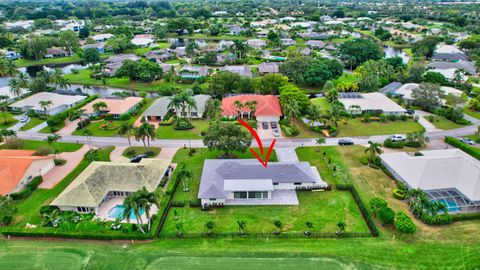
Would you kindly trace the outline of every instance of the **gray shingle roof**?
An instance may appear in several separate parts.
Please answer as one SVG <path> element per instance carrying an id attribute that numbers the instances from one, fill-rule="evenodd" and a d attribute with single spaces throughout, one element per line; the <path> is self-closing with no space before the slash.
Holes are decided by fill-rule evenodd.
<path id="1" fill-rule="evenodd" d="M 403 84 L 399 82 L 392 82 L 386 85 L 382 88 L 380 89 L 380 93 L 381 92 L 385 94 L 390 93 L 395 93 Z"/>
<path id="2" fill-rule="evenodd" d="M 244 181 L 245 185 L 256 179 L 261 180 L 270 179 L 275 183 L 291 183 L 296 182 L 309 183 L 313 183 L 317 182 L 317 178 L 308 162 L 271 162 L 266 169 L 256 160 L 252 159 L 244 159 L 226 160 L 216 159 L 214 160 L 205 160 L 201 180 L 199 191 L 198 198 L 225 198 L 228 193 L 224 191 L 224 184 L 225 180 L 235 180 Z M 245 186 L 246 191 L 249 186 Z"/>
<path id="3" fill-rule="evenodd" d="M 476 74 L 475 62 L 465 61 L 456 62 L 440 61 L 433 61 L 435 62 L 431 62 L 428 66 L 429 68 L 438 69 L 452 69 L 450 68 L 462 69 L 466 72 L 472 75 Z"/>

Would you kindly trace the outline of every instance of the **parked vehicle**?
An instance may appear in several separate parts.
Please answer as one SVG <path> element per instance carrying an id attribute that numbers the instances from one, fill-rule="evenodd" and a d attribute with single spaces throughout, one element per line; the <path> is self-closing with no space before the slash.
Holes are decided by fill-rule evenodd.
<path id="1" fill-rule="evenodd" d="M 274 137 L 279 137 L 280 136 L 279 131 L 278 129 L 273 129 L 272 132 Z"/>
<path id="2" fill-rule="evenodd" d="M 471 139 L 463 137 L 459 139 L 460 141 L 469 145 L 474 145 L 477 143 Z"/>
<path id="3" fill-rule="evenodd" d="M 139 155 L 134 157 L 129 161 L 132 163 L 139 163 L 143 158 L 147 158 L 147 156 L 143 154 L 141 155 Z"/>
<path id="4" fill-rule="evenodd" d="M 275 122 L 271 122 L 271 128 L 273 129 L 277 129 L 278 128 L 278 124 Z"/>
<path id="5" fill-rule="evenodd" d="M 262 128 L 264 129 L 268 129 L 268 123 L 266 122 L 262 122 Z"/>
<path id="6" fill-rule="evenodd" d="M 414 115 L 415 114 L 415 110 L 411 109 L 407 109 L 406 113 L 410 115 Z"/>
<path id="7" fill-rule="evenodd" d="M 22 116 L 19 121 L 22 123 L 26 123 L 29 119 L 29 117 L 27 116 Z"/>
<path id="8" fill-rule="evenodd" d="M 338 142 L 339 145 L 354 145 L 354 143 L 352 139 L 351 139 L 343 138 L 345 139 L 340 139 Z"/>
<path id="9" fill-rule="evenodd" d="M 402 135 L 396 134 L 389 136 L 389 139 L 393 142 L 404 142 L 406 139 L 406 137 Z"/>

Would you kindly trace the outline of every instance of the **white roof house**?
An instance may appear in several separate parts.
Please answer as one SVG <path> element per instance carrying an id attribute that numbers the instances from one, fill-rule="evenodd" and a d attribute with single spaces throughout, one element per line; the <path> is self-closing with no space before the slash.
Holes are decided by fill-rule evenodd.
<path id="1" fill-rule="evenodd" d="M 385 114 L 406 114 L 406 109 L 402 107 L 390 99 L 382 93 L 375 92 L 373 93 L 366 93 L 362 94 L 354 93 L 344 93 L 339 97 L 339 101 L 344 104 L 345 109 L 351 113 L 358 113 L 379 112 Z M 356 108 L 358 106 L 361 108 Z"/>
<path id="2" fill-rule="evenodd" d="M 454 45 L 449 45 L 443 44 L 441 45 L 437 45 L 437 47 L 435 51 L 435 53 L 449 53 L 447 54 L 459 53 L 463 54 L 463 53 L 458 47 Z"/>
<path id="3" fill-rule="evenodd" d="M 137 46 L 142 47 L 146 47 L 150 45 L 150 44 L 154 42 L 153 36 L 151 35 L 136 35 L 131 41 L 131 43 Z"/>
<path id="4" fill-rule="evenodd" d="M 16 96 L 10 91 L 10 87 L 8 86 L 3 86 L 5 87 L 0 87 L 0 95 L 4 96 L 8 96 L 9 97 L 9 101 L 12 100 L 17 97 L 18 96 Z M 25 90 L 24 88 L 23 93 L 26 93 L 26 89 Z"/>
<path id="5" fill-rule="evenodd" d="M 46 114 L 51 115 L 59 113 L 64 111 L 72 107 L 78 103 L 86 99 L 86 96 L 78 95 L 63 95 L 55 93 L 47 92 L 40 92 L 23 99 L 12 104 L 9 106 L 14 110 L 23 111 L 27 111 L 32 110 L 38 113 L 43 114 L 45 113 L 44 109 L 40 105 L 40 101 L 51 101 L 52 104 L 47 108 Z"/>
<path id="6" fill-rule="evenodd" d="M 413 100 L 412 94 L 414 90 L 418 88 L 420 84 L 414 83 L 408 83 L 401 86 L 395 91 L 394 92 L 395 95 L 401 95 L 403 99 L 408 100 Z M 443 92 L 445 96 L 449 94 L 452 94 L 457 96 L 461 96 L 464 92 L 458 89 L 452 87 L 442 86 L 440 88 Z M 442 102 L 445 103 L 445 99 L 442 99 Z"/>
<path id="7" fill-rule="evenodd" d="M 93 39 L 97 42 L 99 42 L 106 41 L 106 40 L 114 37 L 114 35 L 112 34 L 107 33 L 105 34 L 98 34 L 91 37 Z"/>
<path id="8" fill-rule="evenodd" d="M 462 195 L 466 200 L 480 205 L 480 161 L 458 149 L 445 149 L 443 150 L 436 150 L 422 151 L 423 156 L 414 156 L 404 152 L 384 154 L 380 155 L 383 163 L 392 174 L 399 180 L 403 182 L 413 189 L 419 188 L 429 193 L 434 191 L 451 190 L 456 191 Z"/>

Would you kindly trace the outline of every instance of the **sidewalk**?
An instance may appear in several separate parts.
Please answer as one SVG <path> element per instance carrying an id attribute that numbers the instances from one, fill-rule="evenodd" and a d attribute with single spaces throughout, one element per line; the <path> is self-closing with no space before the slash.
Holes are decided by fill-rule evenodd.
<path id="1" fill-rule="evenodd" d="M 424 111 L 418 110 L 414 114 L 419 116 L 419 118 L 418 123 L 422 125 L 425 128 L 426 132 L 439 131 L 441 131 L 441 129 L 437 129 L 434 125 L 425 119 L 424 116 L 432 115 L 433 114 Z"/>
<path id="2" fill-rule="evenodd" d="M 127 147 L 128 149 L 128 146 L 116 146 L 112 152 L 111 151 L 110 157 L 110 161 L 114 161 L 123 156 L 122 155 L 122 154 Z"/>

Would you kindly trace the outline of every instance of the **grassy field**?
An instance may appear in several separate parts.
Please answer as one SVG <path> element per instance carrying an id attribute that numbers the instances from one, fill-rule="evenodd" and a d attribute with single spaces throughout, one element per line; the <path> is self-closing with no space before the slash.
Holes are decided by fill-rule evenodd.
<path id="1" fill-rule="evenodd" d="M 339 123 L 339 130 L 338 137 L 361 136 L 381 135 L 394 134 L 398 133 L 402 134 L 422 130 L 423 127 L 418 123 L 410 119 L 406 121 L 401 121 L 399 120 L 392 122 L 383 123 L 379 122 L 375 122 L 365 123 L 361 121 L 364 118 L 356 117 L 358 118 L 348 120 L 347 124 Z"/>
<path id="2" fill-rule="evenodd" d="M 438 129 L 447 130 L 461 128 L 461 127 L 465 127 L 465 125 L 461 125 L 456 123 L 441 116 L 424 116 L 425 119 L 430 122 Z M 430 121 L 431 117 L 433 117 L 433 121 Z"/>
<path id="3" fill-rule="evenodd" d="M 53 189 L 37 189 L 26 199 L 17 202 L 18 213 L 15 217 L 13 225 L 18 226 L 23 226 L 28 223 L 37 225 L 42 221 L 39 213 L 40 207 L 51 202 L 90 164 L 87 160 L 82 160 L 78 166 L 71 172 L 59 183 Z M 114 148 L 113 146 L 99 150 L 99 159 L 102 161 L 109 161 L 109 155 Z"/>
<path id="4" fill-rule="evenodd" d="M 72 152 L 76 151 L 82 147 L 84 145 L 80 144 L 70 143 L 59 142 L 55 144 L 55 145 L 60 153 L 63 152 Z M 42 146 L 46 146 L 53 147 L 45 141 L 25 140 L 23 140 L 23 145 L 21 149 L 28 150 L 36 150 L 40 147 Z M 3 144 L 0 148 L 4 148 Z"/>
<path id="5" fill-rule="evenodd" d="M 358 77 L 357 77 L 352 74 L 347 73 L 343 73 L 342 76 L 337 79 L 333 80 L 334 85 L 336 86 L 343 83 L 344 84 L 349 84 L 357 82 L 359 80 Z"/>
<path id="6" fill-rule="evenodd" d="M 205 159 L 214 159 L 221 154 L 217 151 L 210 151 L 207 149 L 202 148 L 198 149 L 196 153 L 191 157 L 189 155 L 189 148 L 185 149 L 180 149 L 173 158 L 172 163 L 178 163 L 177 168 L 182 168 L 184 165 L 186 169 L 192 170 L 194 177 L 189 183 L 190 191 L 186 192 L 180 191 L 181 192 L 176 192 L 173 199 L 176 200 L 196 200 L 197 198 L 201 174 L 203 168 L 203 164 Z M 247 150 L 245 153 L 237 153 L 238 158 L 250 158 L 254 159 L 255 158 L 250 151 Z M 272 151 L 269 161 L 277 161 L 276 152 Z"/>
<path id="7" fill-rule="evenodd" d="M 35 117 L 29 117 L 30 119 L 31 120 L 20 128 L 20 131 L 24 131 L 29 130 L 39 125 L 45 121 L 39 118 Z"/>
<path id="8" fill-rule="evenodd" d="M 6 112 L 2 112 L 1 114 L 0 112 L 0 129 L 4 129 L 9 128 L 18 123 L 18 120 L 14 118 L 12 114 Z"/>
<path id="9" fill-rule="evenodd" d="M 201 132 L 207 130 L 209 126 L 209 120 L 191 120 L 192 124 L 194 125 L 194 129 L 184 130 L 174 130 L 173 125 L 167 126 L 159 126 L 157 129 L 157 138 L 160 139 L 202 139 Z"/>
<path id="10" fill-rule="evenodd" d="M 279 219 L 284 225 L 283 231 L 294 232 L 302 232 L 306 230 L 305 223 L 308 220 L 314 223 L 313 231 L 328 232 L 334 232 L 338 229 L 335 224 L 342 220 L 347 222 L 347 231 L 354 232 L 367 232 L 368 229 L 350 193 L 337 191 L 323 192 L 298 192 L 299 205 L 295 206 L 228 206 L 208 211 L 203 211 L 199 208 L 191 208 L 187 206 L 179 208 L 172 208 L 162 233 L 171 234 L 176 232 L 175 226 L 177 222 L 183 222 L 184 230 L 187 233 L 202 233 L 206 232 L 205 225 L 207 221 L 213 220 L 218 225 L 213 231 L 220 232 L 237 232 L 238 228 L 237 224 L 237 220 L 243 220 L 247 222 L 246 232 L 258 232 L 271 233 L 275 231 L 274 220 Z M 174 211 L 176 211 L 178 216 L 178 221 L 174 220 Z M 180 188 L 175 192 L 183 192 Z"/>
<path id="11" fill-rule="evenodd" d="M 311 99 L 312 104 L 318 107 L 323 114 L 331 109 L 331 105 L 325 97 L 321 97 L 323 98 L 315 98 Z"/>
<path id="12" fill-rule="evenodd" d="M 471 110 L 466 107 L 464 109 L 464 113 L 468 115 L 477 119 L 480 119 L 480 112 L 478 111 Z"/>
<path id="13" fill-rule="evenodd" d="M 15 62 L 18 67 L 41 66 L 40 65 L 61 64 L 65 64 L 78 63 L 83 61 L 81 57 L 75 54 L 74 56 L 68 57 L 50 58 L 46 58 L 36 61 L 37 60 L 19 59 L 15 61 Z"/>
<path id="14" fill-rule="evenodd" d="M 144 153 L 147 151 L 153 151 L 154 153 L 153 157 L 157 157 L 161 150 L 161 148 L 157 147 L 150 147 L 146 148 L 142 146 L 133 146 L 127 148 L 123 151 L 122 156 L 129 158 L 131 158 L 137 155 L 139 155 Z M 134 155 L 128 155 L 128 152 L 132 150 L 136 151 Z"/>

